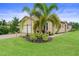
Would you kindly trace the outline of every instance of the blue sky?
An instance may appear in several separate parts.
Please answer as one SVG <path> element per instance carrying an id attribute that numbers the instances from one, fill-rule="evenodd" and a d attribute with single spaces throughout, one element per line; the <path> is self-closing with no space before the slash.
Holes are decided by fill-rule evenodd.
<path id="1" fill-rule="evenodd" d="M 21 19 L 25 16 L 29 16 L 28 15 L 27 13 L 22 11 L 23 7 L 26 6 L 30 7 L 31 9 L 33 7 L 33 3 L 0 3 L 0 20 L 3 19 L 5 19 L 7 21 L 11 21 L 13 18 L 14 17 L 16 16 L 17 18 Z M 64 21 L 68 21 L 69 22 L 70 21 L 79 22 L 79 4 L 77 3 L 68 3 L 70 4 L 66 3 L 58 3 L 57 5 L 59 9 L 60 10 L 55 11 L 57 10 L 53 10 L 52 13 L 55 13 L 59 16 L 60 20 Z M 51 4 L 46 4 L 49 5 Z"/>

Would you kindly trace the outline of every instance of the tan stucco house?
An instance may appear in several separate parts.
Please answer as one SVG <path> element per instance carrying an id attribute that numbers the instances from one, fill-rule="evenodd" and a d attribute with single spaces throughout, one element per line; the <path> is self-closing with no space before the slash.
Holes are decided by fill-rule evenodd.
<path id="1" fill-rule="evenodd" d="M 25 17 L 24 16 L 20 22 L 24 20 L 27 20 L 23 23 L 25 24 L 21 27 L 20 25 L 20 32 L 23 33 L 34 33 L 33 27 L 34 21 L 36 20 L 38 19 L 34 17 L 34 18 L 35 20 L 33 20 L 30 19 L 30 17 L 26 16 Z M 70 23 L 64 22 L 61 21 L 61 27 L 58 32 L 58 33 L 67 32 L 71 30 L 72 29 L 72 25 Z M 45 31 L 45 32 L 56 33 L 57 29 L 54 27 L 53 27 L 51 22 L 49 22 L 46 24 Z M 23 28 L 22 29 L 22 27 L 23 27 Z"/>

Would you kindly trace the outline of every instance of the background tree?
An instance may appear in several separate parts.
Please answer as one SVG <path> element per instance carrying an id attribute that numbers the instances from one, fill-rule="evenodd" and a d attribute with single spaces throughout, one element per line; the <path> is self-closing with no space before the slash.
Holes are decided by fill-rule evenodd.
<path id="1" fill-rule="evenodd" d="M 0 21 L 0 25 L 2 25 L 2 21 Z"/>
<path id="2" fill-rule="evenodd" d="M 71 22 L 72 26 L 72 31 L 79 30 L 79 23 L 75 22 Z"/>
<path id="3" fill-rule="evenodd" d="M 10 32 L 12 33 L 19 32 L 18 23 L 19 25 L 19 19 L 16 17 L 14 17 L 10 25 Z"/>
<path id="4" fill-rule="evenodd" d="M 8 34 L 9 32 L 9 28 L 6 26 L 0 26 L 0 35 L 4 34 Z"/>
<path id="5" fill-rule="evenodd" d="M 8 28 L 6 20 L 2 19 L 0 22 L 0 35 L 4 34 L 8 34 L 9 32 L 9 28 Z"/>
<path id="6" fill-rule="evenodd" d="M 6 26 L 7 24 L 6 20 L 2 19 L 1 18 L 0 25 Z"/>
<path id="7" fill-rule="evenodd" d="M 2 25 L 5 26 L 7 25 L 7 23 L 3 18 L 2 20 Z"/>

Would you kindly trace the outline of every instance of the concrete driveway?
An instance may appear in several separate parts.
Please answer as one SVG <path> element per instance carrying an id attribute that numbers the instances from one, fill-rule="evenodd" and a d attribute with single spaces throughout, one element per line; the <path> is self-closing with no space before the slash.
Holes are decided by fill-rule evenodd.
<path id="1" fill-rule="evenodd" d="M 24 36 L 26 34 L 18 33 L 16 34 L 12 34 L 0 35 L 0 39 L 12 38 L 19 37 L 20 36 Z M 52 38 L 58 36 L 63 35 L 61 34 L 54 34 L 56 35 L 48 36 Z"/>
<path id="2" fill-rule="evenodd" d="M 23 34 L 7 34 L 5 35 L 0 35 L 0 39 L 11 38 L 13 38 L 21 36 Z"/>

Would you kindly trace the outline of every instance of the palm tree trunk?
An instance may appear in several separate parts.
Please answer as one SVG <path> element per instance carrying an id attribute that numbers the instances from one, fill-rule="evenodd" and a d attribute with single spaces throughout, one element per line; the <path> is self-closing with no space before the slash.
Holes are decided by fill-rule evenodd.
<path id="1" fill-rule="evenodd" d="M 28 23 L 27 25 L 27 37 L 28 35 Z"/>

